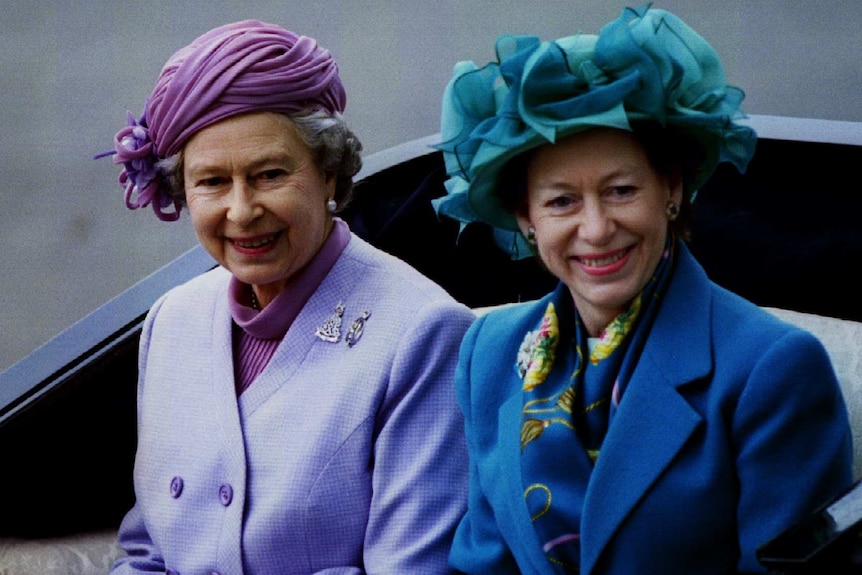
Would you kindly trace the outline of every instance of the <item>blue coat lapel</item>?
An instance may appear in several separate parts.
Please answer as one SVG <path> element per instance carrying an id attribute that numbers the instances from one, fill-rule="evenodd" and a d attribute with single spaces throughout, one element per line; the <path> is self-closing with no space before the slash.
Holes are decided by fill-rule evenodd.
<path id="1" fill-rule="evenodd" d="M 667 468 L 703 419 L 689 404 L 681 387 L 686 383 L 705 377 L 712 370 L 709 286 L 699 274 L 687 250 L 681 250 L 675 276 L 664 299 L 662 312 L 658 316 L 643 352 L 641 362 L 632 377 L 604 443 L 588 489 L 582 523 L 582 573 L 590 573 L 604 548 L 638 502 Z"/>
<path id="2" fill-rule="evenodd" d="M 507 503 L 504 507 L 510 515 L 501 525 L 508 524 L 512 530 L 512 537 L 524 544 L 515 550 L 524 553 L 536 573 L 554 574 L 542 550 L 542 545 L 533 526 L 525 501 L 521 467 L 520 426 L 523 398 L 519 392 L 509 398 L 499 409 L 499 430 L 503 455 L 502 460 L 507 462 L 508 469 L 502 474 L 504 483 L 502 495 Z M 523 563 L 524 557 L 520 557 L 519 562 Z M 517 386 L 520 388 L 520 379 Z"/>
<path id="3" fill-rule="evenodd" d="M 663 384 L 656 385 L 641 381 L 639 385 L 630 385 L 606 439 L 588 488 L 582 520 L 582 552 L 581 565 L 583 573 L 590 573 L 602 550 L 640 499 L 666 469 L 700 423 L 701 418 L 674 388 Z M 642 409 L 646 405 L 651 405 L 649 410 Z"/>
<path id="4" fill-rule="evenodd" d="M 632 377 L 604 443 L 588 489 L 581 527 L 582 547 L 581 573 L 588 574 L 594 569 L 602 551 L 618 530 L 624 527 L 625 519 L 673 461 L 677 454 L 701 424 L 702 418 L 690 405 L 685 396 L 684 384 L 703 378 L 712 371 L 709 284 L 686 249 L 682 249 L 675 274 L 662 305 L 665 309 L 657 318 L 643 352 L 641 362 Z M 507 540 L 520 542 L 512 546 L 524 573 L 553 574 L 534 529 L 523 496 L 520 444 L 520 424 L 523 399 L 520 392 L 521 382 L 512 370 L 509 382 L 499 382 L 502 387 L 514 390 L 497 412 L 501 467 L 498 485 L 493 490 L 499 499 L 494 506 L 498 516 L 497 523 Z M 544 312 L 549 296 L 533 305 L 529 314 L 513 322 L 517 329 L 526 331 L 535 327 Z"/>

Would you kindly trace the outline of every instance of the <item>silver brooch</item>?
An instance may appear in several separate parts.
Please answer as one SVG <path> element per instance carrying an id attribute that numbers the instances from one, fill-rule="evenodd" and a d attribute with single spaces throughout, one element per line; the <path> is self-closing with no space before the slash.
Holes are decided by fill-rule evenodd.
<path id="1" fill-rule="evenodd" d="M 361 337 L 363 333 L 366 321 L 370 316 L 370 311 L 364 311 L 362 315 L 354 320 L 345 337 L 345 341 L 348 347 L 352 347 Z"/>
<path id="2" fill-rule="evenodd" d="M 336 307 L 334 312 L 326 319 L 322 325 L 316 328 L 315 335 L 321 340 L 332 343 L 337 343 L 340 339 L 340 328 L 342 321 L 342 317 L 345 309 L 343 304 L 339 302 Z"/>

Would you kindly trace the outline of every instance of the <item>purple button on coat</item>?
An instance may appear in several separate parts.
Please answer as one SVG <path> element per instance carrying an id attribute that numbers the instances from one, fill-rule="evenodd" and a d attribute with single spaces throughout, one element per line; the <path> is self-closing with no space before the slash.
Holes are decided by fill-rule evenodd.
<path id="1" fill-rule="evenodd" d="M 232 501 L 233 495 L 233 491 L 232 487 L 228 484 L 223 484 L 219 489 L 219 498 L 222 505 L 226 507 L 230 505 Z"/>
<path id="2" fill-rule="evenodd" d="M 170 485 L 170 493 L 173 498 L 179 498 L 183 490 L 184 484 L 183 480 L 180 476 L 176 476 L 172 478 Z"/>

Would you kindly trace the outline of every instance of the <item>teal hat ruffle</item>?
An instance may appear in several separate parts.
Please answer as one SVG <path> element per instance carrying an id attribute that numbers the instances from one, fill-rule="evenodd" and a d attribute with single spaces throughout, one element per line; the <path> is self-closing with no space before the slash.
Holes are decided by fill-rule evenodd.
<path id="1" fill-rule="evenodd" d="M 470 61 L 457 63 L 443 97 L 440 148 L 447 169 L 446 195 L 433 201 L 436 212 L 466 224 L 478 220 L 494 225 L 498 244 L 517 258 L 532 253 L 519 231 L 514 215 L 501 206 L 495 190 L 501 169 L 512 158 L 531 149 L 597 126 L 631 130 L 632 121 L 650 120 L 682 132 L 702 143 L 706 160 L 686 187 L 693 195 L 721 162 L 730 162 L 743 172 L 755 150 L 756 135 L 753 129 L 734 122 L 745 117 L 739 107 L 745 93 L 727 84 L 720 60 L 708 42 L 672 13 L 647 6 L 624 9 L 619 18 L 603 27 L 598 35 L 581 34 L 544 42 L 534 36 L 501 36 L 496 43 L 497 61 L 480 68 Z"/>

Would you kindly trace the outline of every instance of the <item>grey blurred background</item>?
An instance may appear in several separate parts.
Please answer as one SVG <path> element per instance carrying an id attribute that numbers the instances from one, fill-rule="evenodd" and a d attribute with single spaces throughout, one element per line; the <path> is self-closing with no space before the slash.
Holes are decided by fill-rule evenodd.
<path id="1" fill-rule="evenodd" d="M 0 372 L 86 314 L 197 244 L 188 218 L 172 223 L 159 222 L 150 210 L 127 211 L 112 160 L 91 160 L 94 154 L 111 149 L 113 134 L 124 125 L 127 110 L 138 116 L 164 62 L 172 53 L 212 27 L 248 17 L 272 22 L 317 39 L 336 56 L 348 94 L 347 119 L 364 143 L 367 154 L 439 131 L 440 98 L 456 60 L 472 60 L 482 65 L 494 57 L 493 42 L 502 33 L 534 34 L 546 39 L 582 32 L 591 33 L 618 16 L 625 2 L 605 0 L 395 0 L 343 1 L 115 0 L 0 0 L 0 334 Z M 862 121 L 862 12 L 859 0 L 666 0 L 653 5 L 676 13 L 711 42 L 723 59 L 729 82 L 746 90 L 745 110 L 751 114 Z"/>

